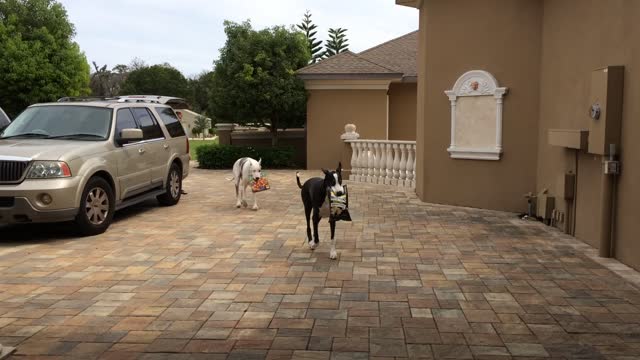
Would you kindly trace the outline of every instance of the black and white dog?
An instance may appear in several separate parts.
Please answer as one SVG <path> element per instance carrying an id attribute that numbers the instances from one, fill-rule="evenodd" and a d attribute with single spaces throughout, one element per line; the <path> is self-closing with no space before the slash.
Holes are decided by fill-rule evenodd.
<path id="1" fill-rule="evenodd" d="M 251 158 L 245 157 L 239 159 L 234 163 L 233 170 L 233 178 L 229 181 L 235 181 L 236 197 L 236 207 L 247 207 L 248 205 L 246 198 L 246 190 L 252 181 L 257 181 L 262 177 L 261 172 L 261 159 L 257 161 Z M 257 202 L 256 193 L 253 193 L 253 199 L 254 203 L 252 209 L 255 210 L 259 209 Z"/>
<path id="2" fill-rule="evenodd" d="M 323 179 L 318 177 L 309 179 L 303 185 L 300 181 L 299 173 L 296 173 L 297 184 L 301 190 L 301 197 L 304 205 L 307 225 L 307 238 L 309 246 L 313 251 L 319 245 L 318 225 L 321 219 L 321 208 L 328 206 L 327 196 L 329 191 L 333 191 L 339 196 L 344 195 L 344 189 L 342 185 L 342 167 L 340 162 L 338 168 L 334 171 L 322 170 L 325 175 Z M 335 244 L 335 226 L 336 221 L 330 218 L 329 222 L 331 231 L 331 242 L 330 259 L 337 259 L 337 254 Z M 313 238 L 311 233 L 310 222 L 312 212 L 313 228 Z"/>

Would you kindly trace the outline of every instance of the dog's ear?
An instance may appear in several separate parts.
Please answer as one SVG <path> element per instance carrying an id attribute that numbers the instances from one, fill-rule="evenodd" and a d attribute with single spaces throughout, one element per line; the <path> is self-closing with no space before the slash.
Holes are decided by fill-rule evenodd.
<path id="1" fill-rule="evenodd" d="M 342 169 L 342 165 L 340 161 L 336 170 L 337 173 L 341 173 Z"/>
<path id="2" fill-rule="evenodd" d="M 324 174 L 327 175 L 329 174 L 329 171 L 323 168 L 321 169 Z"/>
<path id="3" fill-rule="evenodd" d="M 262 161 L 261 157 L 258 162 L 259 165 L 261 165 L 261 159 Z"/>

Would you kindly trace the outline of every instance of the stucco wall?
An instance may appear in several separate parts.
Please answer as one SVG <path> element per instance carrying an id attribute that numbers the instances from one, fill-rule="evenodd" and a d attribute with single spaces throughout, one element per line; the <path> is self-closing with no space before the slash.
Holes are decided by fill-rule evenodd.
<path id="1" fill-rule="evenodd" d="M 571 0 L 545 0 L 544 5 L 543 47 L 541 82 L 538 188 L 546 187 L 554 189 L 557 180 L 566 170 L 575 169 L 574 156 L 567 155 L 567 151 L 547 145 L 546 131 L 550 128 L 588 128 L 588 111 L 591 74 L 593 70 L 610 65 L 625 65 L 624 101 L 621 152 L 622 172 L 619 181 L 616 211 L 617 215 L 615 256 L 622 261 L 640 270 L 640 242 L 637 238 L 640 207 L 640 144 L 637 139 L 640 134 L 640 104 L 637 100 L 640 96 L 640 24 L 637 20 L 640 15 L 640 1 L 630 0 L 599 0 L 593 1 Z M 596 246 L 600 225 L 596 217 L 601 205 L 599 198 L 602 168 L 599 157 L 582 154 L 579 163 L 576 234 L 578 238 Z"/>
<path id="2" fill-rule="evenodd" d="M 536 189 L 536 173 L 541 36 L 542 2 L 535 0 L 455 0 L 439 1 L 425 1 L 420 12 L 419 86 L 418 91 L 418 140 L 418 181 L 417 192 L 423 201 L 511 211 L 526 211 L 526 205 L 523 194 Z M 503 155 L 499 161 L 458 160 L 451 159 L 447 150 L 450 143 L 450 103 L 443 91 L 451 89 L 458 77 L 470 70 L 484 70 L 494 74 L 501 86 L 509 87 L 509 92 L 504 101 L 503 130 Z"/>
<path id="3" fill-rule="evenodd" d="M 389 90 L 389 140 L 416 140 L 416 121 L 417 99 L 417 83 L 391 83 Z"/>
<path id="4" fill-rule="evenodd" d="M 344 126 L 349 123 L 357 125 L 357 131 L 362 139 L 385 139 L 387 128 L 387 90 L 310 90 L 307 106 L 307 169 L 334 168 L 343 156 L 344 144 L 340 137 L 344 132 Z"/>

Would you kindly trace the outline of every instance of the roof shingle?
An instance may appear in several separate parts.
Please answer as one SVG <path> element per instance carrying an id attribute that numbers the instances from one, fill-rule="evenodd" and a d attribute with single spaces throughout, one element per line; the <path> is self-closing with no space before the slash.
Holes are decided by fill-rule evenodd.
<path id="1" fill-rule="evenodd" d="M 346 51 L 325 59 L 301 69 L 297 73 L 302 76 L 325 75 L 334 76 L 343 75 L 347 76 L 360 75 L 394 75 L 408 77 L 417 76 L 417 65 L 416 61 L 417 53 L 418 30 L 381 44 L 357 54 L 350 51 Z"/>

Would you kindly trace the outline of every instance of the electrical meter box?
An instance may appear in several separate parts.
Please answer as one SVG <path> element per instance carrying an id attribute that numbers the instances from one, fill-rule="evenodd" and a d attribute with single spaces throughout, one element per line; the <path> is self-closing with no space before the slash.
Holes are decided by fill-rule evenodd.
<path id="1" fill-rule="evenodd" d="M 624 78 L 624 66 L 609 66 L 592 72 L 591 81 L 590 102 L 588 112 L 589 118 L 589 129 L 588 152 L 592 154 L 605 155 L 609 155 L 609 144 L 620 144 L 623 100 Z"/>

